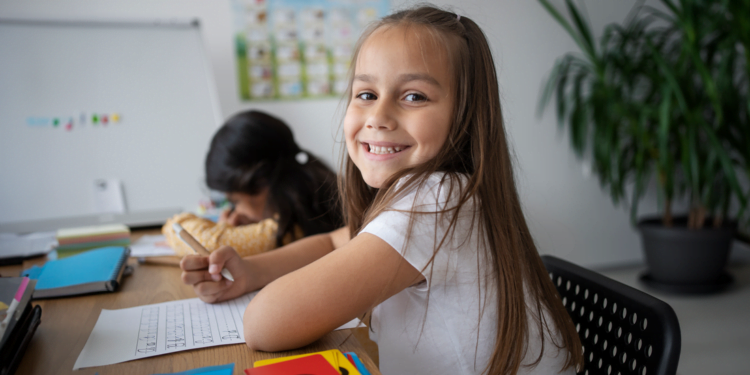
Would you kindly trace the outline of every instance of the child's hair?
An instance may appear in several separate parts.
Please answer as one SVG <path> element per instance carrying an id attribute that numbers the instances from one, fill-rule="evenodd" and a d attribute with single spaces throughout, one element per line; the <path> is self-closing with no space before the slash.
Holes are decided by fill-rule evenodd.
<path id="1" fill-rule="evenodd" d="M 214 135 L 205 162 L 206 182 L 209 188 L 224 192 L 240 192 L 255 196 L 267 187 L 268 193 L 266 208 L 267 212 L 278 215 L 277 246 L 281 246 L 285 236 L 290 235 L 292 240 L 296 240 L 295 226 L 299 226 L 305 236 L 332 231 L 342 226 L 342 221 L 335 175 L 324 163 L 298 146 L 289 127 L 281 120 L 259 111 L 246 111 L 237 114 L 228 120 Z"/>
<path id="2" fill-rule="evenodd" d="M 440 214 L 456 213 L 473 198 L 474 212 L 480 212 L 474 226 L 481 238 L 485 238 L 482 260 L 491 263 L 493 279 L 478 281 L 486 288 L 497 292 L 498 323 L 494 350 L 486 371 L 490 374 L 515 374 L 522 364 L 529 343 L 528 330 L 535 323 L 542 335 L 542 353 L 531 366 L 538 364 L 544 349 L 544 333 L 549 332 L 551 338 L 557 337 L 545 320 L 544 310 L 548 311 L 553 324 L 559 330 L 562 342 L 553 344 L 568 351 L 564 367 L 582 368 L 582 347 L 572 322 L 561 302 L 537 251 L 523 214 L 513 175 L 513 158 L 506 139 L 495 66 L 489 45 L 481 29 L 469 18 L 429 6 L 422 6 L 389 15 L 366 30 L 355 48 L 350 75 L 347 105 L 352 101 L 352 83 L 358 54 L 367 38 L 379 28 L 404 27 L 408 38 L 417 38 L 422 46 L 445 46 L 452 69 L 455 100 L 452 123 L 444 146 L 433 159 L 394 174 L 378 189 L 371 188 L 364 181 L 360 172 L 347 153 L 343 153 L 342 175 L 339 184 L 346 222 L 353 236 L 405 192 L 419 187 L 433 172 L 444 172 L 443 182 L 449 185 L 449 195 L 457 192 L 458 205 L 444 210 Z M 435 252 L 454 230 L 458 215 L 448 215 L 450 226 Z M 527 319 L 527 290 L 531 302 L 533 321 Z M 460 174 L 466 176 L 466 183 L 461 182 Z M 402 178 L 405 182 L 397 186 L 395 182 Z M 412 209 L 412 223 L 414 214 L 420 213 Z"/>

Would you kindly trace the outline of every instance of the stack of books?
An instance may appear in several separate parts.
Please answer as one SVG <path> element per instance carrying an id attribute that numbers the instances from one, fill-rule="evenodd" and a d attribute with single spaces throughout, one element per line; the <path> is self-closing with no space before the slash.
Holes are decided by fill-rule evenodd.
<path id="1" fill-rule="evenodd" d="M 92 249 L 113 246 L 130 246 L 130 229 L 126 226 L 122 224 L 107 225 L 62 229 L 58 230 L 56 235 L 58 243 L 57 252 L 58 259 L 81 253 Z"/>
<path id="2" fill-rule="evenodd" d="M 0 374 L 13 374 L 40 322 L 41 314 L 41 308 L 37 305 L 32 307 L 31 299 L 35 289 L 36 281 L 25 277 L 1 277 L 0 282 Z"/>

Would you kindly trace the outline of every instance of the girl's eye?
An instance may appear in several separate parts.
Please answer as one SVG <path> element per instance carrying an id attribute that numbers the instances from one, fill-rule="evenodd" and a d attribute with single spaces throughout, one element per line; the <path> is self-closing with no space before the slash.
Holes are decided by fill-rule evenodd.
<path id="1" fill-rule="evenodd" d="M 428 99 L 424 96 L 420 94 L 414 93 L 413 93 L 406 95 L 406 97 L 404 99 L 409 102 L 422 102 L 427 100 Z"/>
<path id="2" fill-rule="evenodd" d="M 378 98 L 373 94 L 368 92 L 364 92 L 357 95 L 356 98 L 363 100 L 374 100 Z"/>

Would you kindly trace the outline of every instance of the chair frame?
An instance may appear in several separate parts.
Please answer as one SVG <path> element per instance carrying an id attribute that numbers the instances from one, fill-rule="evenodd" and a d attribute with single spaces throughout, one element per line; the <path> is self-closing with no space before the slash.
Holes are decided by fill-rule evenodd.
<path id="1" fill-rule="evenodd" d="M 681 334 L 678 319 L 673 309 L 666 303 L 648 294 L 589 270 L 553 256 L 545 255 L 542 259 L 559 294 L 565 307 L 572 319 L 583 345 L 584 355 L 584 368 L 577 373 L 589 375 L 597 374 L 618 375 L 676 375 L 681 347 Z"/>

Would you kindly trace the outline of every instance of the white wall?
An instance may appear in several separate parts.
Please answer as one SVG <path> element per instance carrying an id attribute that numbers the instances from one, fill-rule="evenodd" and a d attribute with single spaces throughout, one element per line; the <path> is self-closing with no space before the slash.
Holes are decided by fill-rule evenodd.
<path id="1" fill-rule="evenodd" d="M 581 164 L 570 150 L 567 136 L 558 130 L 553 114 L 549 111 L 540 119 L 536 117 L 536 105 L 541 86 L 555 59 L 567 52 L 578 50 L 573 42 L 536 1 L 530 0 L 437 1 L 474 20 L 484 29 L 493 49 L 500 79 L 507 130 L 513 142 L 518 160 L 518 182 L 528 219 L 539 246 L 540 252 L 554 254 L 586 266 L 598 266 L 637 262 L 642 260 L 639 240 L 624 207 L 613 207 L 607 194 L 601 190 L 595 178 L 583 176 Z M 294 129 L 297 141 L 304 147 L 336 166 L 339 147 L 334 140 L 338 125 L 339 99 L 269 102 L 241 102 L 237 93 L 230 7 L 229 0 L 0 0 L 0 18 L 177 18 L 196 17 L 201 20 L 218 90 L 221 108 L 225 117 L 243 109 L 255 108 L 267 111 L 287 121 Z M 596 32 L 600 33 L 605 24 L 624 19 L 635 0 L 586 0 L 585 4 Z M 393 0 L 394 8 L 402 7 L 404 3 Z M 557 0 L 558 7 L 562 8 L 564 2 Z"/>

